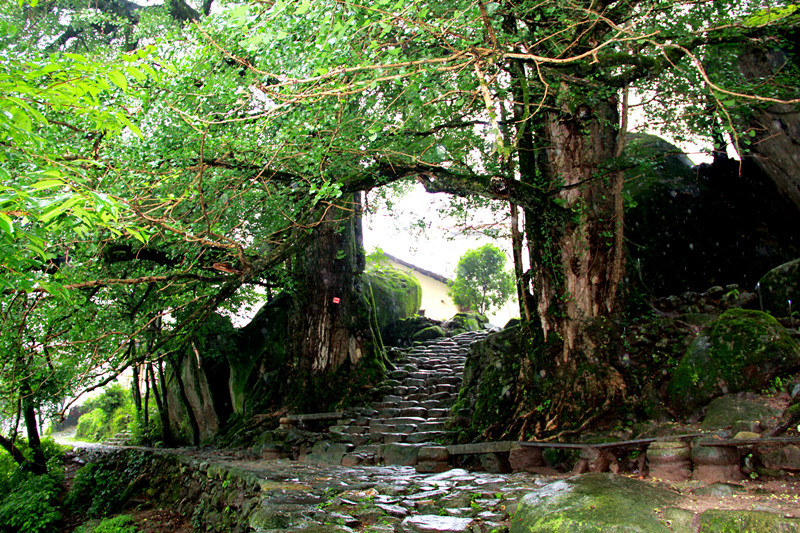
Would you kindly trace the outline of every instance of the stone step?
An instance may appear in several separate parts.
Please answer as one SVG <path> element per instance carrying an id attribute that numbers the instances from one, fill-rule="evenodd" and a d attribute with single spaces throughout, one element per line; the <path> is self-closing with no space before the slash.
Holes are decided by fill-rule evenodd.
<path id="1" fill-rule="evenodd" d="M 409 407 L 400 409 L 399 417 L 426 417 L 428 409 L 421 407 Z M 417 401 L 412 403 L 418 403 Z"/>
<path id="2" fill-rule="evenodd" d="M 413 443 L 433 442 L 431 443 L 442 441 L 448 437 L 448 433 L 444 431 L 427 431 L 423 432 L 422 431 L 410 434 L 409 434 L 404 442 Z"/>

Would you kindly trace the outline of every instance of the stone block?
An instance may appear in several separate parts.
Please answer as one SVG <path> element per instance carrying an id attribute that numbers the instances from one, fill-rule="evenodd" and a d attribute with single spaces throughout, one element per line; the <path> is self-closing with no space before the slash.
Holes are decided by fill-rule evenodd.
<path id="1" fill-rule="evenodd" d="M 438 442 L 446 436 L 446 433 L 442 431 L 419 431 L 421 432 L 412 433 L 407 436 L 406 442 L 415 443 L 434 442 Z"/>
<path id="2" fill-rule="evenodd" d="M 419 473 L 439 473 L 444 472 L 452 468 L 447 462 L 427 461 L 419 461 L 416 466 L 416 471 Z"/>
<path id="3" fill-rule="evenodd" d="M 486 472 L 493 473 L 507 473 L 511 472 L 511 468 L 509 462 L 507 453 L 486 453 L 478 455 L 481 465 Z"/>
<path id="4" fill-rule="evenodd" d="M 522 447 L 509 450 L 509 463 L 513 472 L 536 472 L 532 469 L 544 467 L 546 465 L 542 456 L 542 449 L 534 447 Z"/>
<path id="5" fill-rule="evenodd" d="M 691 466 L 691 449 L 687 443 L 680 441 L 658 441 L 650 444 L 647 450 L 646 454 L 649 465 L 649 473 L 651 477 L 677 482 L 686 480 L 690 478 L 692 473 Z"/>
<path id="6" fill-rule="evenodd" d="M 422 446 L 418 444 L 400 443 L 385 444 L 381 449 L 381 454 L 385 463 L 389 465 L 412 466 L 416 465 L 418 461 L 418 454 Z"/>
<path id="7" fill-rule="evenodd" d="M 764 451 L 760 453 L 760 457 L 765 467 L 774 470 L 783 470 L 800 471 L 800 446 L 794 445 L 787 445 L 782 447 L 772 448 Z"/>
<path id="8" fill-rule="evenodd" d="M 466 533 L 471 531 L 471 526 L 474 521 L 470 518 L 463 518 L 446 516 L 430 515 L 419 515 L 405 518 L 399 527 L 399 531 L 403 533 Z"/>
<path id="9" fill-rule="evenodd" d="M 427 446 L 422 448 L 419 450 L 418 457 L 419 461 L 447 462 L 449 460 L 450 454 L 446 446 Z"/>
<path id="10" fill-rule="evenodd" d="M 692 480 L 711 483 L 742 480 L 744 477 L 740 469 L 738 448 L 729 446 L 695 446 L 692 450 L 692 461 L 694 465 L 694 470 L 692 476 Z"/>

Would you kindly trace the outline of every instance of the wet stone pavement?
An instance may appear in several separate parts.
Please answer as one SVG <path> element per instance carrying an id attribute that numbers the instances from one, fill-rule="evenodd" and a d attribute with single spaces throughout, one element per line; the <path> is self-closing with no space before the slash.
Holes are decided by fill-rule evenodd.
<path id="1" fill-rule="evenodd" d="M 338 532 L 402 532 L 425 533 L 465 532 L 478 533 L 507 531 L 507 522 L 521 496 L 538 484 L 533 475 L 523 473 L 504 475 L 481 473 L 455 469 L 437 474 L 418 474 L 413 467 L 383 466 L 349 468 L 337 466 L 318 466 L 285 460 L 248 462 L 240 461 L 217 461 L 219 468 L 235 470 L 258 482 L 261 490 L 257 501 L 249 510 L 249 525 L 254 531 L 274 533 L 289 531 Z"/>

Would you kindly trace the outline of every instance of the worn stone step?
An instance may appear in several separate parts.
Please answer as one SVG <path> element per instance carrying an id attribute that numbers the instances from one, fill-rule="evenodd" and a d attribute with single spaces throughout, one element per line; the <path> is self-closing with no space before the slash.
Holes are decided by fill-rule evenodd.
<path id="1" fill-rule="evenodd" d="M 427 431 L 425 432 L 416 432 L 408 435 L 405 442 L 413 443 L 434 442 L 439 442 L 443 440 L 447 437 L 447 433 L 443 431 Z"/>
<path id="2" fill-rule="evenodd" d="M 381 438 L 381 442 L 386 443 L 395 443 L 406 442 L 408 435 L 407 433 L 394 433 L 391 432 L 387 433 L 383 433 Z"/>
<path id="3" fill-rule="evenodd" d="M 400 409 L 399 417 L 426 417 L 428 409 L 421 407 L 409 407 L 407 408 Z M 413 403 L 418 403 L 417 401 Z"/>
<path id="4" fill-rule="evenodd" d="M 339 438 L 340 441 L 351 444 L 355 446 L 361 446 L 369 443 L 371 439 L 371 435 L 359 434 L 342 434 Z"/>
<path id="5" fill-rule="evenodd" d="M 455 400 L 455 396 L 453 393 L 449 392 L 436 392 L 436 393 L 429 395 L 430 399 L 438 400 L 451 399 Z"/>

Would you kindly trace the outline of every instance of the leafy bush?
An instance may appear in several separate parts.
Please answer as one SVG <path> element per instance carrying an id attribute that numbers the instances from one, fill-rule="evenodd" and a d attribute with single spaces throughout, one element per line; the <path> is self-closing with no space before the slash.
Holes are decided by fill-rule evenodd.
<path id="1" fill-rule="evenodd" d="M 101 409 L 97 408 L 81 416 L 78 423 L 75 434 L 76 438 L 91 441 L 97 441 L 102 439 L 107 428 L 106 423 L 106 414 Z"/>
<path id="2" fill-rule="evenodd" d="M 119 515 L 114 517 L 101 520 L 98 524 L 92 526 L 86 525 L 82 526 L 75 530 L 75 533 L 138 533 L 139 530 L 133 525 L 134 521 L 133 517 L 126 515 Z"/>
<path id="3" fill-rule="evenodd" d="M 133 419 L 135 410 L 130 392 L 121 385 L 114 384 L 103 390 L 102 394 L 87 401 L 84 405 L 88 412 L 80 417 L 76 431 L 76 438 L 91 441 L 99 441 L 113 436 L 121 431 L 128 430 Z"/>
<path id="4" fill-rule="evenodd" d="M 65 500 L 65 505 L 75 512 L 86 512 L 89 516 L 96 517 L 104 516 L 119 511 L 122 503 L 123 493 L 126 485 L 119 475 L 115 470 L 98 464 L 90 463 L 79 470 L 76 474 L 72 488 Z"/>
<path id="5" fill-rule="evenodd" d="M 56 531 L 56 525 L 62 518 L 57 506 L 57 497 L 60 490 L 60 485 L 56 479 L 47 475 L 37 476 L 20 472 L 16 475 L 17 481 L 0 501 L 0 531 L 11 533 L 32 533 Z"/>

